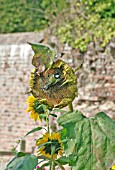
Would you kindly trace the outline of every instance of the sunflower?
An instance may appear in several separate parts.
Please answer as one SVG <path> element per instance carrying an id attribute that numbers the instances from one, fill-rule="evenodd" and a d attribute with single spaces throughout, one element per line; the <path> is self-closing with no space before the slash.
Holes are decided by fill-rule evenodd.
<path id="1" fill-rule="evenodd" d="M 47 105 L 52 108 L 61 108 L 66 106 L 72 102 L 77 95 L 78 94 L 77 89 L 77 81 L 75 73 L 73 69 L 67 64 L 62 60 L 56 60 L 58 61 L 54 62 L 53 63 L 49 68 L 42 72 L 38 74 L 38 69 L 34 68 L 32 72 L 31 73 L 30 80 L 29 78 L 30 91 L 39 101 Z"/>
<path id="2" fill-rule="evenodd" d="M 46 109 L 46 106 L 42 104 L 40 104 L 38 100 L 33 96 L 29 96 L 26 102 L 27 104 L 28 102 L 28 109 L 27 107 L 26 112 L 31 112 L 30 118 L 31 116 L 32 120 L 33 118 L 35 122 L 38 118 L 39 121 L 40 119 L 41 121 L 40 114 L 44 114 Z"/>
<path id="3" fill-rule="evenodd" d="M 36 144 L 38 147 L 38 154 L 40 154 L 49 158 L 51 158 L 56 159 L 58 154 L 61 156 L 63 155 L 62 152 L 62 143 L 60 139 L 60 134 L 59 132 L 55 132 L 51 134 L 50 135 L 47 131 L 43 136 L 43 138 L 38 139 L 38 142 L 37 140 Z"/>

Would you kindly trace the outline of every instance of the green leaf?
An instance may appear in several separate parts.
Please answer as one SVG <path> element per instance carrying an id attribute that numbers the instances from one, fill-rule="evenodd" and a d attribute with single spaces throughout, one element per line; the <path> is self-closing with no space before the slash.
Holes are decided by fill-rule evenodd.
<path id="1" fill-rule="evenodd" d="M 43 168 L 50 165 L 51 163 L 51 161 L 48 161 L 48 162 L 41 165 L 40 164 L 39 170 L 43 170 Z"/>
<path id="2" fill-rule="evenodd" d="M 7 165 L 5 170 L 13 170 L 13 168 L 14 168 L 16 164 L 20 163 L 20 162 L 23 158 L 24 157 L 20 157 L 18 158 L 17 156 L 12 159 L 11 160 Z"/>
<path id="3" fill-rule="evenodd" d="M 66 113 L 67 111 L 60 109 L 56 108 L 52 111 L 55 112 L 57 112 Z"/>
<path id="4" fill-rule="evenodd" d="M 86 118 L 86 117 L 82 115 L 82 113 L 78 111 L 73 111 L 75 112 L 70 112 L 66 113 L 59 117 L 58 121 L 59 125 L 63 126 L 61 137 L 63 144 L 66 156 L 67 156 L 72 160 L 73 170 L 82 170 L 80 169 L 87 170 L 107 170 L 112 166 L 115 156 L 114 157 L 115 147 L 115 121 L 114 121 L 104 113 L 102 112 L 98 113 L 95 117 L 91 118 Z"/>
<path id="5" fill-rule="evenodd" d="M 36 128 L 35 128 L 28 132 L 25 136 L 25 137 L 34 132 L 38 131 L 42 129 L 42 127 L 38 127 Z"/>
<path id="6" fill-rule="evenodd" d="M 65 165 L 69 163 L 69 161 L 68 157 L 64 156 L 63 156 L 58 159 L 57 160 L 61 165 Z"/>
<path id="7" fill-rule="evenodd" d="M 51 50 L 48 46 L 45 46 L 40 44 L 36 44 L 28 43 L 31 45 L 32 49 L 33 50 L 35 55 L 33 56 L 32 63 L 38 70 L 40 66 L 45 66 L 45 69 L 49 68 L 53 62 L 57 53 L 55 50 Z"/>
<path id="8" fill-rule="evenodd" d="M 47 115 L 45 114 L 40 114 L 39 116 L 41 120 L 44 119 L 46 119 Z"/>
<path id="9" fill-rule="evenodd" d="M 38 163 L 38 160 L 36 156 L 31 154 L 28 154 L 23 157 L 19 157 L 17 156 L 10 161 L 6 167 L 6 170 L 34 170 L 36 167 Z"/>
<path id="10" fill-rule="evenodd" d="M 50 51 L 50 48 L 46 46 L 39 44 L 35 44 L 28 42 L 31 46 L 33 51 L 34 51 L 35 55 L 36 54 L 40 51 L 42 51 L 44 53 L 48 51 L 49 49 Z"/>
<path id="11" fill-rule="evenodd" d="M 55 114 L 49 114 L 52 115 L 50 116 L 57 117 L 57 115 Z"/>
<path id="12" fill-rule="evenodd" d="M 25 153 L 23 152 L 18 152 L 17 155 L 17 157 L 22 157 L 28 154 Z"/>

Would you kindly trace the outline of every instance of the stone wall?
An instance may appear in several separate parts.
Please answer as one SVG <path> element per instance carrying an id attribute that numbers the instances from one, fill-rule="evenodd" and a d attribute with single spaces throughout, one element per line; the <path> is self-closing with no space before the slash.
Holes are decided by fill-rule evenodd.
<path id="1" fill-rule="evenodd" d="M 88 50 L 86 54 L 81 54 L 76 50 L 71 49 L 67 44 L 60 46 L 54 36 L 47 39 L 46 40 L 45 33 L 41 32 L 42 33 L 21 33 L 0 35 L 0 101 L 1 105 L 0 114 L 0 151 L 7 151 L 11 150 L 12 146 L 16 146 L 15 142 L 23 136 L 30 130 L 41 124 L 38 122 L 34 122 L 29 118 L 29 114 L 25 113 L 26 106 L 27 106 L 25 102 L 27 98 L 27 94 L 24 93 L 29 90 L 28 81 L 29 76 L 32 68 L 31 61 L 33 53 L 30 46 L 25 42 L 32 42 L 37 43 L 41 42 L 50 44 L 55 43 L 57 48 L 66 53 L 64 59 L 65 61 L 73 67 L 76 67 L 84 56 L 84 64 L 82 69 L 75 74 L 78 78 L 79 95 L 77 99 L 73 102 L 75 109 L 81 110 L 85 115 L 89 117 L 95 115 L 98 111 L 103 111 L 107 114 L 114 119 L 115 117 L 115 54 L 115 41 L 114 39 L 109 43 L 105 49 L 100 47 L 99 44 L 95 44 L 91 43 Z M 30 153 L 35 145 L 36 138 L 41 133 L 36 132 L 27 137 L 26 142 L 26 151 Z"/>
<path id="2" fill-rule="evenodd" d="M 98 112 L 103 111 L 111 117 L 115 119 L 115 40 L 114 38 L 111 42 L 105 49 L 100 47 L 98 44 L 94 45 L 95 44 L 90 44 L 88 51 L 84 55 L 84 64 L 83 69 L 80 73 L 78 81 L 79 83 L 79 98 L 78 102 L 81 106 L 76 109 L 82 108 L 82 110 L 88 117 L 96 114 Z"/>
<path id="3" fill-rule="evenodd" d="M 0 101 L 1 105 L 0 114 L 0 151 L 11 151 L 12 147 L 17 145 L 17 141 L 23 137 L 27 132 L 40 124 L 40 123 L 36 122 L 36 123 L 31 120 L 29 116 L 30 115 L 25 112 L 26 107 L 27 107 L 26 103 L 25 103 L 28 96 L 28 95 L 24 94 L 29 90 L 28 81 L 29 76 L 32 68 L 31 61 L 33 54 L 30 45 L 27 44 L 27 41 L 36 41 L 36 34 L 30 33 L 26 33 L 22 34 L 11 34 L 1 35 L 0 38 Z M 26 152 L 32 152 L 36 140 L 38 135 L 37 133 L 34 133 L 27 137 L 26 144 Z M 40 34 L 38 38 L 39 42 L 42 38 L 44 34 Z M 5 158 L 3 159 L 8 159 L 11 157 L 9 156 L 4 156 Z M 20 145 L 18 149 L 20 150 Z"/>

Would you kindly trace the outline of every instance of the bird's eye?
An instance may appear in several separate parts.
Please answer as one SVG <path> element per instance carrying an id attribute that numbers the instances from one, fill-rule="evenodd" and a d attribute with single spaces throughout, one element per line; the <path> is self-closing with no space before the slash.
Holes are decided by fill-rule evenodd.
<path id="1" fill-rule="evenodd" d="M 55 73 L 54 76 L 56 79 L 60 78 L 60 74 L 59 73 Z"/>

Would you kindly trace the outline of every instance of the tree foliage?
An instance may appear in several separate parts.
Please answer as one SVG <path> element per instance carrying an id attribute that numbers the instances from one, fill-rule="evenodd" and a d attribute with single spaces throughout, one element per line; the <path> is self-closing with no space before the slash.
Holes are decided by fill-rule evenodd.
<path id="1" fill-rule="evenodd" d="M 95 42 L 99 42 L 104 48 L 106 45 L 115 34 L 114 24 L 115 22 L 115 2 L 112 0 L 100 0 L 102 1 L 96 0 L 87 0 L 89 1 L 81 0 L 74 0 L 76 1 L 71 1 L 71 4 L 68 10 L 62 11 L 62 15 L 63 17 L 60 21 L 60 16 L 55 29 L 56 35 L 58 35 L 61 40 L 62 43 L 67 43 L 74 48 L 77 48 L 81 50 L 79 51 L 86 51 L 88 45 L 91 41 Z"/>
<path id="2" fill-rule="evenodd" d="M 44 28 L 48 25 L 50 18 L 61 10 L 62 10 L 64 3 L 62 0 L 50 0 L 52 1 L 46 0 L 32 0 L 34 1 L 28 0 L 15 0 L 17 1 L 11 0 L 1 0 L 0 3 L 0 9 L 1 13 L 0 18 L 0 32 L 2 33 L 17 32 L 21 32 L 36 31 L 40 30 Z"/>
<path id="3" fill-rule="evenodd" d="M 115 34 L 114 24 L 115 22 L 115 1 L 113 0 L 70 0 L 71 1 L 65 0 L 66 1 L 60 0 L 36 0 L 32 1 L 28 0 L 19 1 L 7 0 L 1 0 L 0 5 L 1 14 L 0 27 L 0 32 L 4 33 L 11 32 L 37 31 L 44 28 L 49 27 L 53 34 L 55 34 L 60 39 L 62 43 L 68 43 L 71 47 L 80 49 L 80 51 L 86 51 L 88 45 L 91 41 L 95 42 L 99 42 L 104 48 L 106 45 Z"/>

